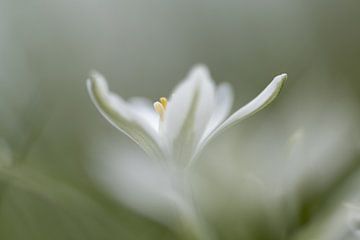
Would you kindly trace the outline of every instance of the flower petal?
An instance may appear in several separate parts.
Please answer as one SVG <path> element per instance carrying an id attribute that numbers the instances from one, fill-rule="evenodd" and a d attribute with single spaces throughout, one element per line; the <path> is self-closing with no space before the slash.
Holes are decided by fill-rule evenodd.
<path id="1" fill-rule="evenodd" d="M 134 141 L 147 153 L 152 157 L 163 158 L 163 153 L 161 149 L 161 143 L 156 132 L 141 115 L 133 111 L 138 109 L 132 109 L 129 104 L 120 97 L 109 91 L 107 83 L 105 79 L 100 73 L 93 72 L 87 82 L 88 91 L 91 98 L 96 107 L 99 111 L 111 124 L 131 138 Z"/>
<path id="2" fill-rule="evenodd" d="M 197 155 L 210 139 L 219 134 L 229 127 L 230 127 L 244 119 L 251 116 L 265 107 L 273 101 L 279 93 L 285 82 L 287 78 L 287 74 L 282 74 L 275 77 L 272 81 L 259 95 L 247 104 L 238 110 L 223 122 L 220 126 L 213 130 L 210 134 L 205 137 L 199 145 L 196 155 Z"/>
<path id="3" fill-rule="evenodd" d="M 182 197 L 174 187 L 174 181 L 176 182 L 176 177 L 171 174 L 161 162 L 151 161 L 145 157 L 124 149 L 118 151 L 114 149 L 106 152 L 101 158 L 105 158 L 107 161 L 95 162 L 91 169 L 103 185 L 104 188 L 116 198 L 129 207 L 137 211 L 137 212 L 171 227 L 177 223 L 178 211 L 178 204 L 183 202 Z"/>
<path id="4" fill-rule="evenodd" d="M 154 111 L 153 104 L 150 100 L 145 98 L 139 97 L 132 97 L 127 101 L 130 108 L 134 110 L 134 114 L 138 115 L 139 118 L 145 119 L 148 124 L 149 124 L 157 133 L 159 129 L 159 124 L 160 118 L 158 114 Z"/>
<path id="5" fill-rule="evenodd" d="M 194 150 L 195 145 L 200 139 L 206 127 L 212 113 L 215 100 L 215 87 L 207 69 L 205 66 L 200 65 L 195 67 L 189 74 L 187 78 L 176 88 L 169 101 L 167 109 L 165 113 L 164 125 L 165 133 L 168 142 L 173 152 L 173 156 L 175 161 L 185 162 L 189 161 Z"/>
<path id="6" fill-rule="evenodd" d="M 234 97 L 232 88 L 230 84 L 228 83 L 222 83 L 217 87 L 215 95 L 215 106 L 212 115 L 204 133 L 202 137 L 202 139 L 206 137 L 209 134 L 224 121 L 229 114 L 231 110 L 233 102 Z"/>

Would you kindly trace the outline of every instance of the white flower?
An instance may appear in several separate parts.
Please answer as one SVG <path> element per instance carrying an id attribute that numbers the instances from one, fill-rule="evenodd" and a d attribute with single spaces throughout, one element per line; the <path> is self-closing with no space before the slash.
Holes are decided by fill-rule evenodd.
<path id="1" fill-rule="evenodd" d="M 193 68 L 183 82 L 178 85 L 170 96 L 169 101 L 163 97 L 153 104 L 145 98 L 135 98 L 125 101 L 119 96 L 109 91 L 107 83 L 104 77 L 98 73 L 93 73 L 88 80 L 87 85 L 90 96 L 96 107 L 108 121 L 131 138 L 148 154 L 152 157 L 174 163 L 183 167 L 188 166 L 191 161 L 195 159 L 203 148 L 212 138 L 231 126 L 250 116 L 265 107 L 276 97 L 287 78 L 286 74 L 277 75 L 268 86 L 255 98 L 247 104 L 229 116 L 233 100 L 233 94 L 230 84 L 224 83 L 216 86 L 205 66 L 200 65 Z"/>
<path id="2" fill-rule="evenodd" d="M 136 142 L 150 157 L 164 161 L 147 161 L 134 156 L 118 159 L 119 154 L 113 154 L 117 160 L 111 161 L 114 157 L 109 157 L 103 168 L 96 167 L 104 186 L 123 202 L 144 215 L 176 228 L 181 233 L 186 232 L 194 235 L 198 239 L 213 239 L 212 233 L 199 215 L 193 201 L 191 184 L 187 174 L 189 163 L 196 158 L 209 140 L 224 130 L 258 111 L 267 105 L 276 97 L 287 78 L 287 74 L 282 74 L 274 78 L 267 88 L 249 103 L 229 116 L 233 100 L 233 94 L 230 85 L 225 83 L 216 86 L 205 66 L 196 66 L 184 81 L 176 87 L 169 100 L 163 97 L 153 104 L 149 100 L 142 98 L 134 98 L 127 101 L 109 91 L 106 81 L 99 73 L 93 73 L 87 83 L 90 96 L 97 108 L 106 119 Z"/>

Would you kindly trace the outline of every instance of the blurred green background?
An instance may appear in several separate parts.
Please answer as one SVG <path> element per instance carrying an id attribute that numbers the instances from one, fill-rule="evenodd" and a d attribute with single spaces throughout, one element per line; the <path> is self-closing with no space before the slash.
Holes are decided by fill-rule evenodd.
<path id="1" fill-rule="evenodd" d="M 124 0 L 28 1 L 0 0 L 0 239 L 176 239 L 169 229 L 128 209 L 106 192 L 93 176 L 91 162 L 107 160 L 100 157 L 107 141 L 115 146 L 143 154 L 126 136 L 113 128 L 98 114 L 87 96 L 85 82 L 90 70 L 96 69 L 106 76 L 112 89 L 123 97 L 144 96 L 154 100 L 169 93 L 193 65 L 200 62 L 207 64 L 216 82 L 231 82 L 235 93 L 235 109 L 253 98 L 278 74 L 285 72 L 289 75 L 287 85 L 276 101 L 265 110 L 215 140 L 203 155 L 196 167 L 201 174 L 198 198 L 209 223 L 221 239 L 351 239 L 351 234 L 344 238 L 342 234 L 347 231 L 347 224 L 335 224 L 340 230 L 336 230 L 332 224 L 343 217 L 337 215 L 347 201 L 356 201 L 360 143 L 358 117 L 360 101 L 360 27 L 360 2 L 355 0 L 286 1 L 282 0 L 200 0 L 166 1 Z M 291 148 L 298 138 L 304 139 L 301 147 Z"/>

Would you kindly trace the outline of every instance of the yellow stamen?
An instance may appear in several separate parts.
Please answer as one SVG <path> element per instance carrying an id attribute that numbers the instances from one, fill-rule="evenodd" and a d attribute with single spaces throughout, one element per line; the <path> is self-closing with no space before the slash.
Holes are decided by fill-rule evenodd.
<path id="1" fill-rule="evenodd" d="M 153 105 L 155 110 L 160 116 L 160 120 L 162 121 L 164 120 L 164 116 L 168 101 L 167 100 L 165 97 L 161 97 L 158 102 L 157 100 Z"/>
<path id="2" fill-rule="evenodd" d="M 162 121 L 164 120 L 164 116 L 165 110 L 164 105 L 158 101 L 153 104 L 155 111 L 159 114 L 161 122 Z"/>
<path id="3" fill-rule="evenodd" d="M 161 97 L 159 100 L 162 105 L 164 108 L 165 109 L 166 109 L 168 101 L 167 100 L 165 97 Z"/>

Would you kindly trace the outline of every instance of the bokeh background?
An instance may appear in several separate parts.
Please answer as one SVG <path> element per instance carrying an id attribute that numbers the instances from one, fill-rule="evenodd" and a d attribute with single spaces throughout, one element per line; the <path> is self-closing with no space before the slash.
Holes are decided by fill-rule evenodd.
<path id="1" fill-rule="evenodd" d="M 118 151 L 117 158 L 129 158 L 129 153 L 144 155 L 137 146 L 109 124 L 98 114 L 87 96 L 85 81 L 90 70 L 96 69 L 106 76 L 112 89 L 123 97 L 142 96 L 155 100 L 160 96 L 167 96 L 173 87 L 184 78 L 190 68 L 197 63 L 207 63 L 216 82 L 231 82 L 236 96 L 234 110 L 253 98 L 278 74 L 285 72 L 289 75 L 287 85 L 276 101 L 263 111 L 227 132 L 211 143 L 194 167 L 197 173 L 195 196 L 208 223 L 220 239 L 357 239 L 357 229 L 359 225 L 360 145 L 358 113 L 360 109 L 360 27 L 360 2 L 355 0 L 301 0 L 297 1 L 275 0 L 190 0 L 175 1 L 155 0 L 101 0 L 52 1 L 42 0 L 0 0 L 0 239 L 12 240 L 73 239 L 177 239 L 170 229 L 128 208 L 104 188 L 96 173 L 97 164 L 107 161 L 106 153 Z"/>

